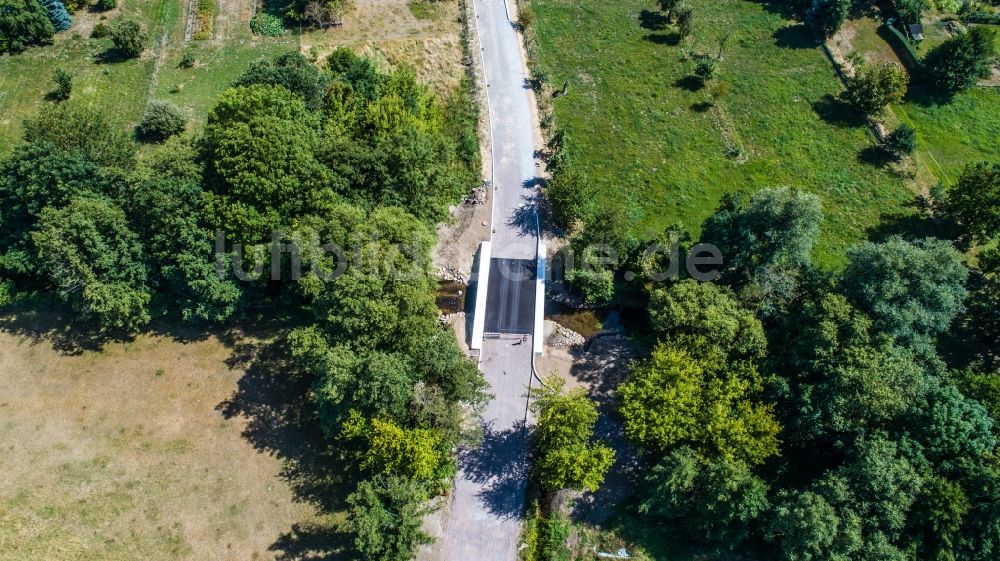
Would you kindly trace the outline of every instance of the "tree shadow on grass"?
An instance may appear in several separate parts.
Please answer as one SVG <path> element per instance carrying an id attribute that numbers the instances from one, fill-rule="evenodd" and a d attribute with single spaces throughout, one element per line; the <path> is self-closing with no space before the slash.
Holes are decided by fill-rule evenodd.
<path id="1" fill-rule="evenodd" d="M 953 101 L 955 94 L 950 92 L 942 92 L 930 86 L 911 85 L 906 93 L 905 101 L 924 107 L 934 107 L 948 104 Z"/>
<path id="2" fill-rule="evenodd" d="M 242 436 L 257 450 L 282 459 L 281 477 L 290 488 L 296 501 L 311 503 L 322 513 L 333 513 L 346 509 L 346 496 L 356 488 L 358 473 L 350 467 L 356 463 L 331 446 L 323 431 L 315 404 L 308 397 L 313 378 L 297 368 L 292 359 L 285 333 L 264 343 L 248 342 L 236 344 L 228 364 L 231 369 L 245 369 L 233 395 L 215 407 L 227 418 L 243 417 L 248 420 Z M 349 551 L 349 536 L 342 527 L 295 526 L 271 546 L 272 550 L 281 552 L 280 559 L 339 559 Z"/>
<path id="3" fill-rule="evenodd" d="M 101 351 L 108 343 L 122 343 L 134 341 L 134 334 L 121 331 L 109 331 L 101 328 L 97 323 L 79 320 L 74 312 L 67 309 L 67 305 L 63 304 L 51 296 L 33 297 L 3 309 L 0 313 L 0 330 L 28 340 L 31 345 L 46 343 L 51 344 L 54 350 L 65 356 L 76 356 L 88 351 Z"/>
<path id="4" fill-rule="evenodd" d="M 704 113 L 709 111 L 714 105 L 711 101 L 703 101 L 691 105 L 691 110 L 697 113 Z"/>
<path id="5" fill-rule="evenodd" d="M 864 116 L 851 105 L 836 97 L 830 94 L 826 94 L 823 98 L 812 104 L 812 108 L 823 121 L 832 125 L 846 128 L 864 126 L 865 122 Z"/>
<path id="6" fill-rule="evenodd" d="M 661 12 L 652 11 L 644 9 L 640 12 L 639 17 L 640 26 L 645 29 L 653 31 L 662 30 L 668 25 L 669 21 L 665 14 Z"/>
<path id="7" fill-rule="evenodd" d="M 803 24 L 794 24 L 777 29 L 772 35 L 778 47 L 796 49 L 809 49 L 816 48 L 819 44 L 813 33 Z"/>
<path id="8" fill-rule="evenodd" d="M 698 77 L 693 75 L 687 75 L 673 82 L 675 86 L 690 92 L 695 92 L 699 91 L 705 87 L 704 81 Z"/>
<path id="9" fill-rule="evenodd" d="M 893 236 L 899 236 L 910 241 L 931 237 L 949 240 L 955 240 L 960 232 L 952 220 L 931 213 L 929 202 L 921 196 L 914 199 L 908 203 L 903 211 L 894 214 L 881 217 L 879 224 L 867 230 L 867 237 L 873 242 L 883 242 Z"/>
<path id="10" fill-rule="evenodd" d="M 644 40 L 648 41 L 655 44 L 673 46 L 680 44 L 682 38 L 681 34 L 675 31 L 665 33 L 651 33 L 644 36 Z"/>
<path id="11" fill-rule="evenodd" d="M 269 547 L 269 551 L 277 552 L 276 559 L 280 561 L 339 561 L 349 559 L 343 552 L 351 548 L 352 544 L 349 536 L 339 531 L 337 525 L 311 524 L 294 524 L 290 530 L 282 535 Z"/>
<path id="12" fill-rule="evenodd" d="M 858 154 L 858 162 L 880 168 L 884 167 L 897 160 L 894 156 L 878 145 L 873 145 L 862 149 Z"/>

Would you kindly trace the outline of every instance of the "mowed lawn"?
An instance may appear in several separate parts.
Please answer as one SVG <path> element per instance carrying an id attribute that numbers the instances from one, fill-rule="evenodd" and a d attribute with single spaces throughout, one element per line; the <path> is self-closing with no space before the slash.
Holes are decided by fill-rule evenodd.
<path id="1" fill-rule="evenodd" d="M 1000 88 L 974 88 L 956 96 L 948 103 L 938 103 L 922 100 L 917 96 L 903 104 L 893 107 L 896 116 L 916 129 L 918 133 L 918 149 L 922 158 L 945 186 L 953 185 L 967 164 L 985 161 L 1000 162 Z"/>
<path id="2" fill-rule="evenodd" d="M 600 186 L 602 205 L 627 205 L 637 234 L 649 234 L 677 222 L 697 234 L 704 219 L 714 212 L 724 194 L 784 185 L 793 186 L 821 195 L 827 215 L 816 257 L 822 263 L 835 267 L 844 261 L 844 251 L 889 215 L 904 213 L 915 195 L 904 179 L 862 161 L 859 154 L 874 143 L 868 131 L 856 117 L 832 99 L 842 89 L 831 64 L 801 24 L 788 20 L 767 4 L 743 0 L 692 0 L 696 20 L 693 38 L 678 43 L 670 26 L 659 28 L 655 2 L 640 0 L 531 0 L 536 12 L 537 56 L 556 88 L 569 81 L 569 93 L 555 101 L 557 125 L 568 129 L 573 153 Z M 686 53 L 697 51 L 717 55 L 719 37 L 732 32 L 717 74 L 730 90 L 712 106 L 707 89 L 697 90 L 684 80 L 696 65 Z"/>

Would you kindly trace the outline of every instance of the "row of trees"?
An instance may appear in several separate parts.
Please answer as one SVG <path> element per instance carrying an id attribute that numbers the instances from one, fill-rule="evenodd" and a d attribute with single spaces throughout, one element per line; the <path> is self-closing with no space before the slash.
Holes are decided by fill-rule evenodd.
<path id="1" fill-rule="evenodd" d="M 372 559 L 409 559 L 426 537 L 419 528 L 430 498 L 447 486 L 456 467 L 451 451 L 478 438 L 469 422 L 486 400 L 482 376 L 458 347 L 453 335 L 439 326 L 429 255 L 434 242 L 433 225 L 476 179 L 475 148 L 456 143 L 456 121 L 474 110 L 464 97 L 446 108 L 406 70 L 384 72 L 348 51 L 337 51 L 322 69 L 311 64 L 297 52 L 254 63 L 216 102 L 198 139 L 175 139 L 140 159 L 132 136 L 113 126 L 99 113 L 61 102 L 25 123 L 24 141 L 0 165 L 0 276 L 5 297 L 13 282 L 20 290 L 53 293 L 82 319 L 107 332 L 134 332 L 159 315 L 194 322 L 221 322 L 263 306 L 295 311 L 300 326 L 288 336 L 293 362 L 313 379 L 312 395 L 325 436 L 360 483 L 349 499 L 351 525 L 361 557 Z M 276 263 L 280 277 L 239 280 L 229 272 L 234 262 L 247 272 L 267 265 L 273 233 L 283 243 L 296 243 L 304 275 L 294 276 L 290 252 Z M 179 127 L 170 110 L 152 102 L 140 128 L 147 134 L 169 134 Z M 320 250 L 320 244 L 334 244 L 355 254 L 339 279 L 321 274 L 338 269 L 337 255 Z M 223 233 L 226 242 L 217 255 L 215 231 Z"/>
<path id="2" fill-rule="evenodd" d="M 727 263 L 718 285 L 679 279 L 666 284 L 626 278 L 622 271 L 644 271 L 642 245 L 614 226 L 616 219 L 591 210 L 575 238 L 599 241 L 621 249 L 619 264 L 576 283 L 577 290 L 593 290 L 593 277 L 606 278 L 612 289 L 597 293 L 621 306 L 647 309 L 654 344 L 648 358 L 636 364 L 628 380 L 618 388 L 619 410 L 628 437 L 644 452 L 646 467 L 639 514 L 682 531 L 701 548 L 715 552 L 750 547 L 782 559 L 991 559 L 1000 553 L 994 540 L 1000 524 L 1000 474 L 995 423 L 1000 406 L 1000 383 L 995 342 L 999 339 L 996 235 L 1000 224 L 1000 175 L 995 164 L 971 165 L 955 187 L 940 196 L 940 219 L 954 223 L 961 243 L 984 243 L 979 269 L 970 271 L 951 241 L 894 237 L 859 245 L 848 253 L 848 266 L 837 275 L 815 269 L 810 258 L 824 217 L 818 197 L 790 189 L 767 189 L 750 196 L 729 196 L 703 227 L 702 240 L 720 247 Z M 943 337 L 960 339 L 961 352 L 939 351 Z"/>

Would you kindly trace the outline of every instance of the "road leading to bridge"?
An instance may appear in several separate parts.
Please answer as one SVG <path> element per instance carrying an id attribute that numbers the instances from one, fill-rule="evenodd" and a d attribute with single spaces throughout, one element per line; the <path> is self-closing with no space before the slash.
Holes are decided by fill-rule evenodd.
<path id="1" fill-rule="evenodd" d="M 488 427 L 482 447 L 461 454 L 447 524 L 437 549 L 445 561 L 516 561 L 518 554 L 520 527 L 525 505 L 525 488 L 529 468 L 527 434 L 524 424 L 532 356 L 531 321 L 524 321 L 534 305 L 535 293 L 517 280 L 502 282 L 491 278 L 486 307 L 496 309 L 502 330 L 515 332 L 484 340 L 479 363 L 495 397 L 483 414 Z M 476 23 L 487 85 L 493 156 L 493 209 L 492 258 L 511 264 L 536 259 L 538 240 L 536 207 L 539 195 L 535 150 L 535 114 L 519 35 L 508 17 L 508 7 L 503 0 L 472 0 L 477 14 Z"/>

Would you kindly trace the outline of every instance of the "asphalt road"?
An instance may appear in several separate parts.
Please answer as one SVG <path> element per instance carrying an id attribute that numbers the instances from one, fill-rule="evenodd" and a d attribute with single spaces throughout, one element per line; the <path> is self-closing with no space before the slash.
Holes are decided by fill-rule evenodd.
<path id="1" fill-rule="evenodd" d="M 529 468 L 527 433 L 524 424 L 527 403 L 526 394 L 531 375 L 532 337 L 519 335 L 505 335 L 498 339 L 486 339 L 480 357 L 480 367 L 495 397 L 484 411 L 486 434 L 483 445 L 460 456 L 459 471 L 452 494 L 448 517 L 438 550 L 445 561 L 515 561 L 518 556 L 520 528 L 525 506 L 525 488 Z M 535 260 L 537 251 L 537 220 L 535 209 L 538 193 L 537 169 L 535 163 L 535 115 L 526 81 L 527 72 L 521 49 L 521 38 L 508 18 L 507 6 L 503 0 L 473 0 L 477 16 L 477 25 L 488 92 L 493 152 L 493 213 L 492 258 L 497 259 Z M 499 302 L 503 298 L 509 298 L 512 291 L 502 290 L 488 292 L 487 307 L 516 310 L 522 309 L 520 298 L 534 300 L 534 290 L 516 290 L 518 282 L 504 284 L 518 294 L 519 302 Z M 516 332 L 530 325 L 515 318 Z"/>

